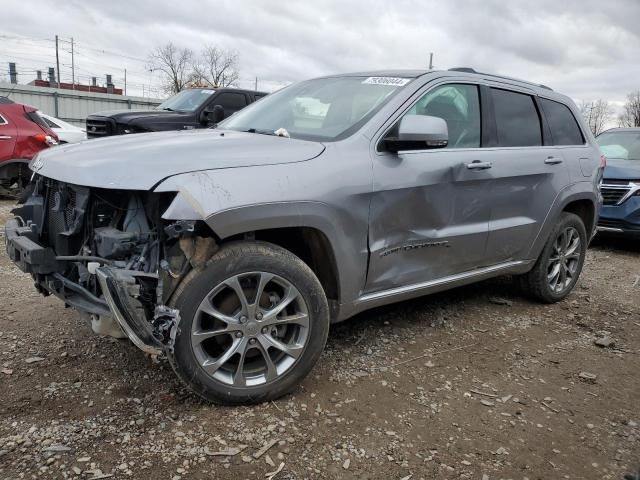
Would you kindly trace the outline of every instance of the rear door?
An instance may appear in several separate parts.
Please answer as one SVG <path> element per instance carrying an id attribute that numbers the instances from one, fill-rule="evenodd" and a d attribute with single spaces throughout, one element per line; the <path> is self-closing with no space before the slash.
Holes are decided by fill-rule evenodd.
<path id="1" fill-rule="evenodd" d="M 497 146 L 491 153 L 493 182 L 487 198 L 490 208 L 489 231 L 486 254 L 487 263 L 494 264 L 512 260 L 520 260 L 526 257 L 546 218 L 558 194 L 569 182 L 568 167 L 562 152 L 554 146 L 542 111 L 536 97 L 532 92 L 515 87 L 502 86 L 490 88 Z"/>
<path id="2" fill-rule="evenodd" d="M 371 255 L 366 288 L 367 293 L 424 282 L 471 270 L 483 265 L 488 232 L 489 206 L 487 202 L 492 177 L 490 168 L 491 151 L 483 147 L 480 103 L 480 88 L 478 84 L 453 81 L 430 87 L 404 114 L 438 116 L 446 121 L 449 133 L 449 145 L 445 148 L 401 151 L 397 153 L 382 151 L 376 153 L 373 160 L 374 190 L 370 212 L 369 246 Z"/>
<path id="3" fill-rule="evenodd" d="M 17 133 L 16 128 L 7 114 L 0 111 L 0 162 L 7 160 L 12 159 L 15 146 Z"/>

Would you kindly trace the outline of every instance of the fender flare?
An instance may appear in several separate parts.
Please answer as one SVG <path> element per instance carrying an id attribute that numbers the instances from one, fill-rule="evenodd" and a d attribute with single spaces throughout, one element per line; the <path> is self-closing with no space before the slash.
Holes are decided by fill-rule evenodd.
<path id="1" fill-rule="evenodd" d="M 570 203 L 581 200 L 588 200 L 593 204 L 594 208 L 593 229 L 595 229 L 599 212 L 599 200 L 597 195 L 593 190 L 593 183 L 589 181 L 573 183 L 564 188 L 558 195 L 547 215 L 539 232 L 531 248 L 527 257 L 531 259 L 537 259 L 541 252 L 552 230 L 561 214 Z M 593 232 L 587 232 L 590 241 Z"/>

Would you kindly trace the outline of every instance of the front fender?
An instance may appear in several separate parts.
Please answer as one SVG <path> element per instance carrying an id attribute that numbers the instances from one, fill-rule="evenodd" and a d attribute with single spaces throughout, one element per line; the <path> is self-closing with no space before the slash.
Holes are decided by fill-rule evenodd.
<path id="1" fill-rule="evenodd" d="M 359 185 L 357 173 L 352 176 L 353 181 L 347 188 L 308 165 L 302 166 L 289 164 L 260 167 L 248 167 L 188 173 L 169 178 L 155 189 L 156 192 L 177 192 L 177 196 L 162 216 L 168 220 L 200 220 L 206 222 L 214 233 L 222 240 L 243 233 L 269 229 L 292 227 L 309 227 L 320 231 L 327 239 L 334 254 L 339 281 L 339 293 L 340 303 L 349 303 L 359 296 L 364 285 L 368 255 L 367 236 L 370 187 L 364 178 Z"/>

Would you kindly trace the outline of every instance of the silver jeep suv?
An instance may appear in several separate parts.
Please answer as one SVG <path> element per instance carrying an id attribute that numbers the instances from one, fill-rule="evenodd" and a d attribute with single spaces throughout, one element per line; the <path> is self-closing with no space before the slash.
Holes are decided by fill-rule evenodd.
<path id="1" fill-rule="evenodd" d="M 126 336 L 146 353 L 166 356 L 180 379 L 196 394 L 210 401 L 231 404 L 266 401 L 290 392 L 306 376 L 321 355 L 331 323 L 341 321 L 367 309 L 505 274 L 514 276 L 528 294 L 543 302 L 559 302 L 573 289 L 580 273 L 602 200 L 597 188 L 605 161 L 571 100 L 544 86 L 464 69 L 445 71 L 389 71 L 331 76 L 294 84 L 247 107 L 212 129 L 142 134 L 109 138 L 47 150 L 32 161 L 32 193 L 6 225 L 7 253 L 22 270 L 32 275 L 37 289 L 44 295 L 52 294 L 89 316 L 96 331 Z"/>

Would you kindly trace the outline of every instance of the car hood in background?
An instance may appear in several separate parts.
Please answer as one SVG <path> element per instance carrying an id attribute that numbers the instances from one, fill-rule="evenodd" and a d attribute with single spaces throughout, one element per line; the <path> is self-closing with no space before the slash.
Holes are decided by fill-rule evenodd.
<path id="1" fill-rule="evenodd" d="M 46 177 L 73 184 L 94 187 L 118 189 L 148 190 L 164 179 L 177 174 L 205 170 L 287 163 L 309 160 L 321 154 L 325 147 L 320 143 L 275 136 L 222 130 L 205 129 L 116 136 L 84 142 L 80 144 L 60 146 L 42 151 L 31 164 L 31 169 Z"/>
<path id="2" fill-rule="evenodd" d="M 166 110 L 149 109 L 145 110 L 130 110 L 115 110 L 103 111 L 91 114 L 89 117 L 107 117 L 115 120 L 119 123 L 125 124 L 142 117 L 146 118 L 153 117 L 184 116 L 186 112 L 178 112 Z M 188 112 L 189 114 L 193 114 L 193 112 Z"/>
<path id="3" fill-rule="evenodd" d="M 640 160 L 624 160 L 608 159 L 603 178 L 606 179 L 633 180 L 640 180 Z"/>

